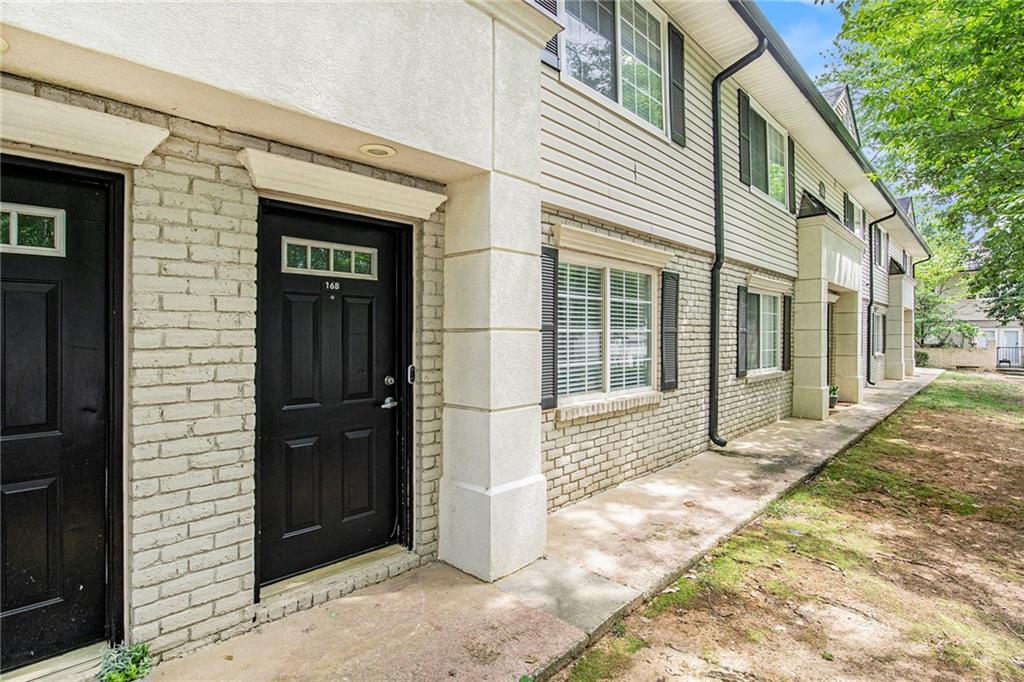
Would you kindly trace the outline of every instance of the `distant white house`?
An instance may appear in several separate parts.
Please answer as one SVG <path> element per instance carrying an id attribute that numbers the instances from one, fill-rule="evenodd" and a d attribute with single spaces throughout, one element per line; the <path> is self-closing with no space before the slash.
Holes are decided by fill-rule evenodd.
<path id="1" fill-rule="evenodd" d="M 977 327 L 979 333 L 973 338 L 965 338 L 959 335 L 954 339 L 954 343 L 962 348 L 977 348 L 986 349 L 993 346 L 997 348 L 996 363 L 1018 367 L 1022 366 L 1022 345 L 1024 345 L 1024 327 L 1018 322 L 1002 323 L 988 315 L 988 298 L 968 298 L 956 305 L 956 317 Z"/>

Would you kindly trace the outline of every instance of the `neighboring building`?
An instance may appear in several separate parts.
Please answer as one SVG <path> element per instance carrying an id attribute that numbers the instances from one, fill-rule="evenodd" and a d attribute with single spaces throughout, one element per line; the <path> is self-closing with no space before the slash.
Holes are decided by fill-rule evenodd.
<path id="1" fill-rule="evenodd" d="M 173 4 L 5 4 L 2 108 L 4 385 L 4 668 L 18 666 L 107 639 L 147 640 L 159 656 L 178 655 L 438 558 L 487 581 L 506 575 L 544 555 L 548 512 L 789 415 L 825 420 L 830 383 L 852 403 L 874 382 L 913 374 L 914 263 L 929 253 L 913 222 L 859 150 L 848 91 L 832 110 L 753 2 L 468 2 L 441 3 L 193 4 L 186 13 Z M 355 573 L 323 567 L 374 550 Z"/>
<path id="2" fill-rule="evenodd" d="M 988 316 L 988 300 L 984 298 L 968 298 L 958 304 L 955 310 L 955 317 L 977 327 L 978 333 L 975 338 L 969 339 L 954 335 L 953 344 L 960 348 L 996 349 L 994 361 L 996 367 L 1024 367 L 1024 358 L 1022 358 L 1022 346 L 1024 346 L 1024 326 L 1014 320 L 1005 324 Z"/>

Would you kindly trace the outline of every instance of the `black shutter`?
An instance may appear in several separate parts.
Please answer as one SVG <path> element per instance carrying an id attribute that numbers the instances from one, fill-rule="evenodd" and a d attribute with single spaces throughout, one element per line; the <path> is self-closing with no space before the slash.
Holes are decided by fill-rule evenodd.
<path id="1" fill-rule="evenodd" d="M 676 272 L 663 271 L 662 276 L 661 307 L 661 387 L 663 391 L 678 388 L 678 304 L 679 276 Z"/>
<path id="2" fill-rule="evenodd" d="M 684 40 L 683 35 L 670 23 L 668 27 L 669 71 L 670 86 L 669 95 L 669 110 L 671 138 L 674 142 L 685 147 L 685 69 Z"/>
<path id="3" fill-rule="evenodd" d="M 796 191 L 795 156 L 795 146 L 792 138 L 788 138 L 787 160 L 788 168 L 788 195 L 789 209 L 791 213 L 797 214 Z"/>
<path id="4" fill-rule="evenodd" d="M 557 34 L 550 39 L 542 50 L 541 54 L 542 62 L 556 69 L 560 69 L 559 58 L 559 36 Z M 536 0 L 537 5 L 553 17 L 557 19 L 557 0 Z"/>
<path id="5" fill-rule="evenodd" d="M 792 296 L 787 295 L 783 297 L 783 315 L 782 362 L 782 370 L 787 371 L 791 369 L 792 365 L 792 304 L 793 300 Z"/>
<path id="6" fill-rule="evenodd" d="M 884 353 L 886 352 L 887 338 L 887 315 L 883 314 L 881 318 L 881 334 L 882 342 L 881 347 L 881 352 Z"/>
<path id="7" fill-rule="evenodd" d="M 739 178 L 741 183 L 749 186 L 751 181 L 750 160 L 749 105 L 749 96 L 743 91 L 738 89 L 738 117 L 739 151 Z"/>
<path id="8" fill-rule="evenodd" d="M 737 377 L 745 377 L 747 373 L 747 338 L 748 334 L 747 329 L 747 287 L 740 285 L 737 289 Z"/>
<path id="9" fill-rule="evenodd" d="M 541 258 L 542 313 L 541 324 L 542 349 L 541 370 L 541 408 L 546 409 L 557 406 L 558 387 L 557 346 L 557 310 L 558 288 L 558 250 L 550 247 L 542 247 Z"/>
<path id="10" fill-rule="evenodd" d="M 848 193 L 844 192 L 843 196 L 844 214 L 844 222 L 847 227 L 852 230 L 854 229 L 853 219 L 854 213 L 853 206 L 849 198 Z"/>

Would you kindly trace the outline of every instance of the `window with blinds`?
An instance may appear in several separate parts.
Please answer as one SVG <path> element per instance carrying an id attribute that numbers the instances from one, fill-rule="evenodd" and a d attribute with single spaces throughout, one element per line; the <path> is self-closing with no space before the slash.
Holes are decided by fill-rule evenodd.
<path id="1" fill-rule="evenodd" d="M 652 274 L 609 267 L 560 261 L 558 268 L 557 348 L 558 370 L 558 395 L 565 396 L 621 392 L 652 387 L 654 372 L 653 278 Z"/>
<path id="2" fill-rule="evenodd" d="M 760 368 L 775 368 L 779 366 L 779 298 L 775 296 L 761 296 L 761 351 Z"/>
<path id="3" fill-rule="evenodd" d="M 746 346 L 745 353 L 747 373 L 765 372 L 777 370 L 781 367 L 781 305 L 780 296 L 771 294 L 748 291 L 746 295 Z"/>
<path id="4" fill-rule="evenodd" d="M 560 262 L 558 269 L 558 394 L 568 396 L 603 391 L 603 269 Z"/>
<path id="5" fill-rule="evenodd" d="M 611 391 L 642 387 L 651 385 L 652 287 L 650 275 L 613 269 L 609 274 L 609 387 Z"/>

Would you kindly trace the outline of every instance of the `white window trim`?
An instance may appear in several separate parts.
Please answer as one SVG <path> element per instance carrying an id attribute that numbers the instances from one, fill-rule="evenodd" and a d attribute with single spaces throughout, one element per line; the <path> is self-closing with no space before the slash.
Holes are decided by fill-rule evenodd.
<path id="1" fill-rule="evenodd" d="M 783 126 L 749 95 L 749 107 L 753 109 L 767 122 L 783 135 L 784 143 L 787 147 L 790 136 L 787 129 Z M 770 204 L 783 210 L 788 214 L 789 208 L 785 201 L 780 201 L 774 198 L 771 194 L 754 185 L 752 181 L 753 175 L 751 171 L 751 182 L 747 187 L 752 192 L 766 198 Z M 789 185 L 790 181 L 788 149 L 783 149 L 783 161 L 785 189 L 783 195 L 785 199 L 789 196 Z M 766 133 L 766 160 L 768 155 L 767 144 L 767 130 Z"/>
<path id="2" fill-rule="evenodd" d="M 871 255 L 873 266 L 879 268 L 886 269 L 886 260 L 889 248 L 888 239 L 888 234 L 886 230 L 880 226 L 878 226 L 878 247 L 881 257 L 881 263 L 878 262 L 876 258 L 876 253 L 873 251 Z"/>
<path id="3" fill-rule="evenodd" d="M 867 225 L 866 218 L 866 214 L 862 213 L 863 208 L 851 195 L 849 198 L 853 209 L 853 232 L 859 236 L 862 235 Z M 860 222 L 864 214 L 864 223 Z"/>
<path id="4" fill-rule="evenodd" d="M 567 40 L 563 38 L 559 40 L 559 63 L 563 66 L 559 71 L 559 80 L 585 96 L 597 102 L 617 115 L 667 141 L 671 142 L 669 119 L 668 26 L 668 16 L 658 5 L 648 0 L 634 0 L 660 21 L 661 28 L 663 128 L 659 128 L 623 106 L 620 49 L 620 25 L 621 17 L 619 0 L 614 0 L 616 39 L 615 47 L 616 65 L 616 100 L 610 99 L 571 75 L 566 67 Z M 564 22 L 567 15 L 565 9 L 565 0 L 558 0 L 558 18 Z"/>
<path id="5" fill-rule="evenodd" d="M 756 288 L 748 288 L 748 294 L 754 294 L 763 297 L 771 297 L 777 299 L 777 310 L 778 322 L 775 334 L 777 357 L 775 365 L 768 367 L 760 367 L 747 370 L 747 377 L 749 378 L 782 372 L 782 347 L 783 311 L 783 293 L 777 290 Z M 759 365 L 762 350 L 760 340 L 761 329 L 763 324 L 763 306 L 759 306 L 758 335 L 758 356 L 757 361 Z M 748 357 L 747 363 L 749 368 L 750 361 Z"/>
<path id="6" fill-rule="evenodd" d="M 602 268 L 602 386 L 607 388 L 610 384 L 610 364 L 608 360 L 610 332 L 609 296 L 610 284 L 610 269 L 617 269 L 646 274 L 651 277 L 651 356 L 650 383 L 644 386 L 614 391 L 605 390 L 573 395 L 558 394 L 558 407 L 610 401 L 621 397 L 659 392 L 656 386 L 658 376 L 660 303 L 659 269 L 633 262 L 587 253 L 570 251 L 559 249 L 559 263 Z"/>
<path id="7" fill-rule="evenodd" d="M 872 311 L 873 318 L 872 323 L 872 338 L 871 342 L 872 350 L 873 357 L 879 357 L 884 355 L 884 342 L 886 331 L 884 327 L 884 317 L 887 311 L 876 309 Z"/>
<path id="8" fill-rule="evenodd" d="M 11 242 L 6 244 L 0 244 L 0 252 L 56 257 L 64 257 L 66 253 L 66 213 L 64 209 L 9 203 L 0 203 L 0 211 L 11 213 L 10 231 L 9 236 Z M 17 237 L 17 216 L 22 213 L 37 216 L 54 218 L 54 247 L 37 247 L 16 245 Z"/>
<path id="9" fill-rule="evenodd" d="M 343 279 L 357 279 L 374 281 L 378 279 L 378 253 L 376 248 L 372 247 L 317 241 L 283 235 L 281 239 L 281 273 L 304 275 L 318 277 L 331 277 Z M 287 244 L 302 245 L 308 247 L 317 247 L 338 250 L 347 250 L 352 252 L 353 262 L 352 266 L 354 271 L 355 252 L 367 253 L 371 254 L 371 274 L 352 273 L 344 273 L 331 270 L 323 271 L 311 268 L 298 268 L 287 266 Z M 307 248 L 307 263 L 309 263 L 309 252 Z M 333 253 L 328 257 L 333 261 Z"/>

